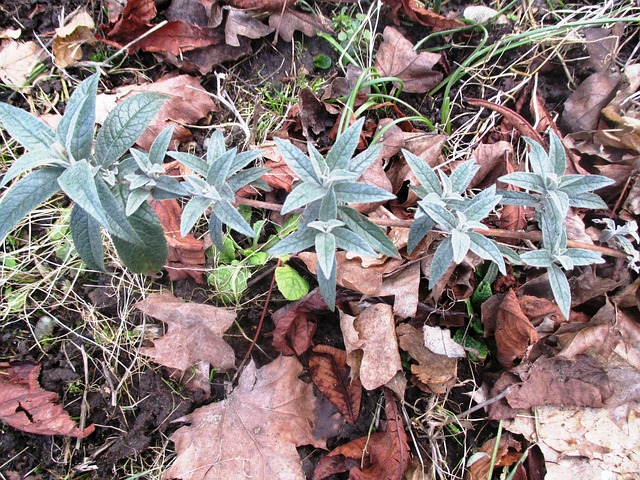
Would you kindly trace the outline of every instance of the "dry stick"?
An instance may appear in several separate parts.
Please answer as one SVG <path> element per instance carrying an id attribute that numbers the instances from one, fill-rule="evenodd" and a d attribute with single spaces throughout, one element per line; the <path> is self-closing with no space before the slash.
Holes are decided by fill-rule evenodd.
<path id="1" fill-rule="evenodd" d="M 474 229 L 473 231 L 485 236 L 526 240 L 539 242 L 542 241 L 542 233 L 538 231 L 525 232 L 491 228 L 493 229 Z M 626 253 L 621 251 L 606 247 L 599 246 L 571 240 L 567 240 L 567 246 L 570 248 L 577 248 L 599 252 L 607 256 L 624 259 L 628 257 Z M 410 228 L 413 222 L 412 220 L 407 220 L 380 218 L 371 218 L 370 220 L 377 225 L 387 227 L 393 227 Z M 244 198 L 238 198 L 236 203 L 265 209 L 279 211 L 282 209 L 281 205 L 270 202 L 266 202 Z"/>

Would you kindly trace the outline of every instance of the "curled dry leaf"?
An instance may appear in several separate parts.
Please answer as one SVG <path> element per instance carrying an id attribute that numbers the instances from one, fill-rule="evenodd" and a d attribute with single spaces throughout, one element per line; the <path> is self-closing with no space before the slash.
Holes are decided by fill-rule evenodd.
<path id="1" fill-rule="evenodd" d="M 397 372 L 402 370 L 402 366 L 395 331 L 395 322 L 392 309 L 388 304 L 375 304 L 365 308 L 356 318 L 340 311 L 340 324 L 348 357 L 347 362 L 351 368 L 353 377 L 360 378 L 363 386 L 368 390 L 373 390 L 386 384 L 393 379 Z"/>
<path id="2" fill-rule="evenodd" d="M 224 333 L 231 325 L 235 319 L 235 313 L 226 309 L 204 304 L 186 303 L 170 293 L 151 294 L 145 299 L 134 306 L 142 312 L 163 322 L 168 324 L 167 332 L 163 337 L 154 340 L 154 346 L 141 348 L 140 352 L 152 358 L 162 365 L 180 370 L 184 372 L 199 361 L 206 361 L 213 367 L 222 370 L 228 370 L 235 367 L 235 356 L 232 348 L 222 338 Z"/>
<path id="3" fill-rule="evenodd" d="M 465 476 L 465 480 L 486 480 L 488 476 L 491 465 L 491 459 L 495 448 L 496 438 L 492 438 L 484 443 L 473 456 L 473 460 L 468 462 L 468 470 Z M 509 467 L 520 460 L 523 449 L 521 443 L 517 441 L 507 432 L 501 436 L 497 451 L 495 458 L 495 467 L 501 467 L 505 466 Z M 521 463 L 517 468 L 522 470 L 516 478 L 527 478 Z"/>
<path id="4" fill-rule="evenodd" d="M 354 425 L 359 415 L 362 392 L 362 386 L 359 380 L 350 381 L 350 369 L 347 364 L 347 356 L 345 351 L 325 345 L 319 345 L 313 348 L 313 353 L 309 359 L 309 367 L 312 380 L 317 387 L 338 409 L 348 423 Z"/>
<path id="5" fill-rule="evenodd" d="M 325 448 L 324 442 L 314 437 L 313 432 L 315 424 L 313 386 L 298 379 L 303 369 L 296 357 L 281 357 L 257 370 L 252 360 L 241 375 L 238 384 L 226 400 L 201 407 L 181 420 L 190 424 L 177 430 L 169 439 L 175 443 L 177 458 L 171 468 L 163 474 L 163 479 L 208 480 L 251 478 L 255 480 L 269 480 L 278 479 L 305 480 L 305 476 L 296 447 L 303 445 L 312 445 L 318 448 Z"/>
<path id="6" fill-rule="evenodd" d="M 383 34 L 384 40 L 380 46 L 376 56 L 376 68 L 382 76 L 398 77 L 403 83 L 403 91 L 410 93 L 424 93 L 437 85 L 442 78 L 442 74 L 432 69 L 441 60 L 441 55 L 428 52 L 416 53 L 413 49 L 413 45 L 399 31 L 392 27 L 386 27 Z"/>
<path id="7" fill-rule="evenodd" d="M 273 313 L 271 318 L 275 325 L 273 333 L 273 345 L 277 350 L 286 355 L 301 355 L 310 347 L 312 339 L 316 330 L 316 324 L 313 320 L 314 315 L 327 310 L 327 306 L 322 297 L 318 288 L 317 288 L 302 298 L 281 308 Z"/>
<path id="8" fill-rule="evenodd" d="M 437 394 L 446 394 L 454 385 L 457 378 L 457 359 L 437 354 L 425 347 L 422 332 L 407 324 L 402 324 L 396 328 L 399 346 L 411 356 L 418 364 L 411 364 L 411 371 L 415 378 L 417 386 L 425 391 Z"/>
<path id="9" fill-rule="evenodd" d="M 82 429 L 78 428 L 75 423 L 61 405 L 56 403 L 59 399 L 58 394 L 42 389 L 37 381 L 41 369 L 40 365 L 29 362 L 20 362 L 12 363 L 0 362 L 0 420 L 17 429 L 30 433 L 42 435 L 60 435 L 72 437 L 83 438 L 91 434 L 95 429 L 94 424 Z"/>
<path id="10" fill-rule="evenodd" d="M 231 46 L 240 47 L 240 42 L 237 36 L 242 36 L 255 39 L 265 36 L 274 31 L 274 28 L 266 25 L 249 12 L 230 7 L 225 24 L 225 42 Z"/>
<path id="11" fill-rule="evenodd" d="M 175 199 L 152 201 L 150 203 L 157 215 L 163 227 L 164 233 L 168 248 L 168 257 L 166 267 L 170 280 L 174 281 L 191 277 L 198 283 L 205 283 L 204 276 L 204 271 L 206 263 L 204 242 L 196 239 L 191 233 L 184 237 L 180 236 L 181 207 Z"/>
<path id="12" fill-rule="evenodd" d="M 65 68 L 82 59 L 82 45 L 86 43 L 91 43 L 95 41 L 93 33 L 95 26 L 93 19 L 86 11 L 81 10 L 64 26 L 56 29 L 56 34 L 53 40 L 52 49 L 56 65 L 61 68 Z"/>
<path id="13" fill-rule="evenodd" d="M 42 58 L 42 49 L 34 42 L 19 42 L 11 39 L 0 42 L 0 79 L 3 83 L 17 87 L 22 87 L 26 82 L 29 75 Z"/>
<path id="14" fill-rule="evenodd" d="M 400 23 L 397 15 L 400 10 L 411 20 L 433 28 L 436 30 L 453 29 L 458 28 L 465 24 L 455 19 L 451 19 L 444 16 L 428 10 L 419 4 L 417 0 L 384 0 L 384 3 L 391 9 L 391 20 L 396 24 Z"/>

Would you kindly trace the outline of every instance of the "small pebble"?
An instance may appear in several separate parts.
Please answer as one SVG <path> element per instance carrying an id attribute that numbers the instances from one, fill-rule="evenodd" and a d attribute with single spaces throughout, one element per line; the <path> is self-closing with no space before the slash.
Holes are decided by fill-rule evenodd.
<path id="1" fill-rule="evenodd" d="M 37 341 L 41 341 L 46 338 L 51 336 L 53 333 L 55 325 L 54 321 L 52 317 L 47 315 L 42 315 L 39 319 L 34 329 L 34 335 Z"/>

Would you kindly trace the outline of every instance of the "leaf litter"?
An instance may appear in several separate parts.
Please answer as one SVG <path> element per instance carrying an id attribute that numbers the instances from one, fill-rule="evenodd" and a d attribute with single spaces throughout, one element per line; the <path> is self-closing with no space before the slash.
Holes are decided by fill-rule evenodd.
<path id="1" fill-rule="evenodd" d="M 569 280 L 573 296 L 568 320 L 553 301 L 545 276 L 530 279 L 531 269 L 501 276 L 479 312 L 472 311 L 470 298 L 480 283 L 482 264 L 470 254 L 456 267 L 449 268 L 430 293 L 425 289 L 437 240 L 427 237 L 412 256 L 406 252 L 408 229 L 400 226 L 386 230 L 400 252 L 396 258 L 365 258 L 337 253 L 337 284 L 362 296 L 338 296 L 340 327 L 334 322 L 338 347 L 314 344 L 331 316 L 317 291 L 298 301 L 271 310 L 273 349 L 288 356 L 271 355 L 259 369 L 252 360 L 239 374 L 237 386 L 228 385 L 225 396 L 179 419 L 183 425 L 170 436 L 178 454 L 164 478 L 234 478 L 241 474 L 259 478 L 306 478 L 296 447 L 307 445 L 326 451 L 327 439 L 315 429 L 321 421 L 316 395 L 327 397 L 353 429 L 369 396 L 379 392 L 386 413 L 369 436 L 333 436 L 332 451 L 321 454 L 313 479 L 347 471 L 352 478 L 402 478 L 423 445 L 406 434 L 418 432 L 414 424 L 406 424 L 400 411 L 407 406 L 404 390 L 417 387 L 422 402 L 429 395 L 449 396 L 456 388 L 464 369 L 494 368 L 482 387 L 492 386 L 487 415 L 506 422 L 497 450 L 496 466 L 512 467 L 537 444 L 544 453 L 548 478 L 565 478 L 569 470 L 587 477 L 613 472 L 624 479 L 638 463 L 637 414 L 639 368 L 636 312 L 637 288 L 623 261 L 611 260 L 605 265 L 575 269 Z M 123 5 L 108 1 L 109 23 L 102 26 L 102 42 L 133 52 L 143 50 L 187 73 L 205 75 L 221 63 L 250 55 L 257 40 L 274 35 L 286 42 L 332 31 L 326 19 L 303 12 L 288 1 L 260 2 L 234 0 L 227 6 L 173 0 L 165 13 L 169 23 L 140 39 L 159 23 L 155 2 L 132 0 Z M 638 91 L 637 71 L 630 64 L 620 75 L 604 73 L 618 53 L 618 32 L 587 31 L 590 72 L 565 103 L 561 121 L 564 131 L 574 133 L 563 142 L 579 162 L 575 171 L 616 172 L 619 182 L 611 189 L 612 207 L 620 196 L 620 218 L 637 215 L 638 182 L 628 183 L 638 145 L 635 134 L 637 113 L 629 100 Z M 455 135 L 425 133 L 403 121 L 382 136 L 383 154 L 363 180 L 402 195 L 403 201 L 365 207 L 370 217 L 400 222 L 413 218 L 418 198 L 409 188 L 420 184 L 398 152 L 404 147 L 429 165 L 448 174 L 471 155 L 481 166 L 470 186 L 483 189 L 494 184 L 500 176 L 518 169 L 517 137 L 524 131 L 541 132 L 541 127 L 528 119 L 549 107 L 539 93 L 517 93 L 515 106 L 476 104 L 504 117 L 498 128 L 480 139 L 461 157 L 452 147 Z M 167 325 L 165 335 L 146 338 L 139 352 L 165 367 L 198 378 L 200 389 L 209 391 L 215 371 L 234 371 L 240 351 L 230 346 L 236 312 L 205 304 L 185 302 L 166 293 L 138 302 L 137 309 Z M 377 72 L 400 79 L 406 93 L 423 93 L 437 86 L 447 72 L 447 54 L 414 51 L 416 37 L 407 28 L 386 26 L 377 47 Z M 176 124 L 175 146 L 192 137 L 190 126 L 220 111 L 218 104 L 205 92 L 198 77 L 182 74 L 162 77 L 136 88 L 140 91 L 158 90 L 173 97 L 161 119 L 139 143 L 144 149 L 168 121 Z M 172 253 L 166 268 L 170 281 L 203 280 L 205 242 L 194 236 L 179 237 L 180 206 L 175 201 L 155 205 Z M 317 95 L 308 88 L 288 130 L 280 133 L 300 145 L 309 142 L 324 148 L 319 137 L 327 132 L 335 138 L 336 97 Z M 412 0 L 386 0 L 392 22 L 401 18 L 437 29 L 461 27 L 460 21 L 431 12 Z M 449 329 L 463 328 L 472 336 L 471 321 L 482 317 L 479 336 L 490 342 L 499 365 L 458 360 L 474 350 L 453 340 Z M 26 395 L 45 399 L 45 406 L 63 426 L 55 435 L 86 436 L 55 404 L 55 397 L 38 387 L 36 369 L 32 370 Z M 279 193 L 292 191 L 297 179 L 272 147 L 268 166 L 275 167 L 263 178 Z M 526 230 L 533 218 L 527 208 L 508 205 L 488 223 L 513 232 Z M 497 438 L 478 446 L 465 478 L 486 478 Z M 594 245 L 598 237 L 586 228 L 593 218 L 571 211 L 570 237 Z M 15 427 L 39 433 L 32 410 L 8 402 L 10 414 L 28 412 Z M 389 118 L 372 120 L 359 142 L 364 146 Z M 316 271 L 315 253 L 298 254 L 312 274 Z M 518 463 L 516 478 L 539 478 Z M 136 87 L 119 87 L 111 97 L 129 95 Z M 502 242 L 521 249 L 519 238 L 506 236 Z M 624 304 L 610 294 L 622 287 L 626 290 Z M 83 34 L 65 49 L 71 50 L 90 37 Z M 305 376 L 300 360 L 306 363 L 317 393 Z M 551 115 L 544 115 L 545 125 L 559 131 Z M 33 63 L 16 79 L 23 83 Z M 80 60 L 73 54 L 59 66 Z M 342 83 L 355 85 L 348 72 Z M 501 283 L 511 287 L 496 294 Z M 448 318 L 461 318 L 454 328 Z M 389 109 L 401 118 L 402 108 Z M 626 181 L 629 194 L 620 191 Z M 337 79 L 330 88 L 339 91 Z M 525 110 L 528 102 L 536 112 Z"/>

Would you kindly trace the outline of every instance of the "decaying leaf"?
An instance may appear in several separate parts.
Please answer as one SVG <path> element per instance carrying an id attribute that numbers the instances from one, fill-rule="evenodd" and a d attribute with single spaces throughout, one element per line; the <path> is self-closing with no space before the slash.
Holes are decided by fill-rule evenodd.
<path id="1" fill-rule="evenodd" d="M 402 324 L 396 328 L 399 346 L 411 356 L 418 364 L 411 364 L 411 371 L 417 380 L 417 384 L 423 391 L 430 391 L 436 394 L 444 394 L 448 392 L 456 382 L 457 378 L 457 359 L 437 354 L 425 347 L 423 335 L 419 330 L 407 324 Z"/>
<path id="2" fill-rule="evenodd" d="M 321 459 L 314 472 L 313 480 L 321 480 L 333 474 L 349 471 L 349 478 L 356 480 L 401 480 L 411 461 L 409 448 L 403 422 L 396 403 L 390 390 L 385 389 L 385 403 L 386 423 L 384 432 L 375 433 L 367 437 L 362 437 L 338 447 Z"/>
<path id="3" fill-rule="evenodd" d="M 167 333 L 160 338 L 153 341 L 154 347 L 141 347 L 140 352 L 152 358 L 162 365 L 180 370 L 184 372 L 199 361 L 206 361 L 213 367 L 222 370 L 228 370 L 235 367 L 235 357 L 233 349 L 223 340 L 222 336 L 235 320 L 235 313 L 230 310 L 209 305 L 184 302 L 170 293 L 151 294 L 145 299 L 135 305 L 137 309 L 146 314 L 168 324 Z"/>
<path id="4" fill-rule="evenodd" d="M 462 358 L 466 357 L 466 353 L 463 347 L 454 341 L 451 337 L 451 333 L 449 330 L 438 327 L 433 327 L 426 325 L 423 328 L 424 344 L 427 349 L 436 354 L 445 356 L 449 358 Z"/>
<path id="5" fill-rule="evenodd" d="M 261 38 L 274 31 L 274 28 L 266 25 L 259 20 L 249 12 L 230 7 L 225 24 L 225 41 L 228 45 L 238 47 L 240 46 L 239 35 L 253 39 Z"/>
<path id="6" fill-rule="evenodd" d="M 340 311 L 340 324 L 348 357 L 347 362 L 352 370 L 352 376 L 361 380 L 363 386 L 368 390 L 373 390 L 391 381 L 398 371 L 402 371 L 402 366 L 395 331 L 395 322 L 392 309 L 389 305 L 379 303 L 366 307 L 356 318 Z"/>
<path id="7" fill-rule="evenodd" d="M 98 94 L 97 119 L 99 124 L 114 106 L 118 103 L 132 95 L 145 92 L 152 92 L 164 94 L 167 98 L 160 111 L 136 143 L 142 148 L 148 150 L 159 133 L 170 124 L 174 126 L 172 141 L 183 142 L 192 137 L 192 133 L 183 125 L 194 125 L 200 120 L 219 108 L 208 93 L 203 88 L 197 78 L 189 75 L 168 75 L 158 79 L 154 82 L 135 86 L 123 86 L 118 88 L 111 94 Z"/>
<path id="8" fill-rule="evenodd" d="M 35 42 L 19 42 L 11 39 L 0 42 L 0 78 L 3 83 L 17 87 L 22 87 L 26 82 L 29 75 L 40 61 L 42 50 Z"/>
<path id="9" fill-rule="evenodd" d="M 468 463 L 468 470 L 465 476 L 465 480 L 486 480 L 488 475 L 491 464 L 491 460 L 496 444 L 496 437 L 486 441 L 470 459 Z M 519 461 L 522 454 L 522 447 L 521 443 L 515 440 L 508 432 L 501 436 L 496 455 L 494 466 L 497 467 L 510 466 Z M 527 478 L 521 463 L 517 468 L 522 469 L 520 475 L 514 478 Z"/>
<path id="10" fill-rule="evenodd" d="M 190 424 L 177 430 L 170 438 L 175 444 L 177 457 L 171 468 L 163 475 L 162 479 L 209 480 L 250 478 L 257 480 L 287 479 L 294 480 L 305 480 L 296 446 L 312 445 L 318 448 L 325 448 L 324 442 L 314 437 L 313 430 L 315 424 L 313 386 L 298 379 L 303 369 L 297 358 L 281 356 L 258 370 L 252 361 L 242 373 L 237 386 L 226 400 L 201 407 L 181 420 Z"/>
<path id="11" fill-rule="evenodd" d="M 326 304 L 317 288 L 299 300 L 288 304 L 274 312 L 271 318 L 275 325 L 273 333 L 273 345 L 277 350 L 286 355 L 301 355 L 310 347 L 312 339 L 316 330 L 316 322 L 312 321 L 317 314 L 327 310 Z"/>
<path id="12" fill-rule="evenodd" d="M 403 14 L 411 20 L 427 26 L 432 27 L 436 30 L 453 29 L 463 26 L 465 24 L 458 20 L 449 18 L 426 9 L 416 0 L 384 0 L 384 3 L 391 9 L 391 19 L 395 24 L 399 24 L 398 13 L 401 9 Z"/>
<path id="13" fill-rule="evenodd" d="M 359 380 L 351 381 L 349 368 L 347 364 L 347 356 L 345 351 L 324 345 L 319 345 L 313 348 L 313 353 L 309 359 L 309 368 L 313 382 L 317 387 L 338 409 L 348 423 L 354 425 L 359 415 L 362 392 L 362 386 Z"/>
<path id="14" fill-rule="evenodd" d="M 601 110 L 611 101 L 620 82 L 620 75 L 602 71 L 594 73 L 587 78 L 569 97 L 565 102 L 562 118 L 562 123 L 570 132 L 574 132 L 595 130 Z"/>
<path id="15" fill-rule="evenodd" d="M 285 42 L 291 42 L 295 31 L 301 31 L 305 36 L 313 37 L 320 31 L 327 33 L 331 33 L 331 29 L 326 19 L 296 10 L 288 8 L 283 9 L 285 10 L 276 11 L 269 16 L 269 24 L 279 35 Z"/>
<path id="16" fill-rule="evenodd" d="M 180 234 L 181 207 L 175 199 L 157 201 L 150 201 L 151 205 L 155 211 L 163 227 L 164 233 L 168 248 L 168 258 L 165 267 L 171 280 L 175 281 L 190 277 L 199 283 L 205 283 L 204 272 L 206 263 L 204 242 L 195 238 L 191 233 L 183 238 Z"/>
<path id="17" fill-rule="evenodd" d="M 59 399 L 58 394 L 44 390 L 39 385 L 38 379 L 41 367 L 37 364 L 29 362 L 18 362 L 12 363 L 0 362 L 0 420 L 17 429 L 30 433 L 42 435 L 60 435 L 72 437 L 83 438 L 91 434 L 95 429 L 94 424 L 82 429 L 78 428 L 75 423 L 61 405 L 56 403 Z"/>
<path id="18" fill-rule="evenodd" d="M 396 77 L 403 81 L 403 91 L 410 93 L 424 93 L 437 85 L 442 78 L 442 74 L 432 69 L 440 61 L 441 55 L 428 52 L 416 53 L 413 49 L 413 45 L 399 31 L 392 27 L 386 27 L 383 34 L 384 40 L 380 46 L 376 56 L 376 69 L 384 76 Z"/>
<path id="19" fill-rule="evenodd" d="M 81 10 L 64 26 L 56 29 L 56 34 L 53 40 L 52 49 L 56 65 L 61 68 L 65 68 L 82 59 L 82 45 L 86 43 L 91 43 L 95 41 L 93 33 L 95 26 L 93 19 L 85 10 Z"/>

